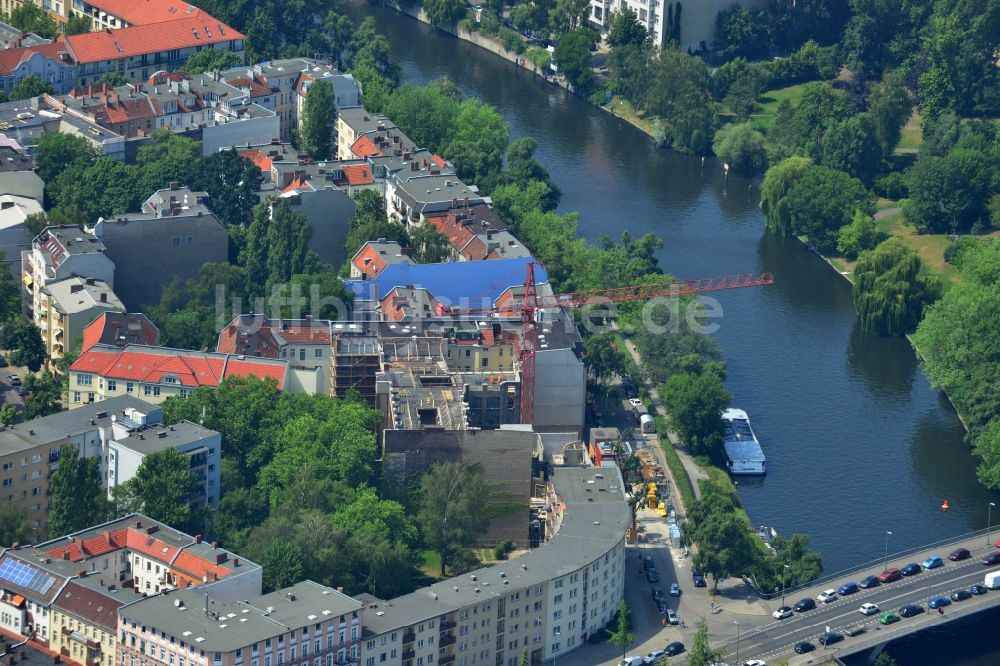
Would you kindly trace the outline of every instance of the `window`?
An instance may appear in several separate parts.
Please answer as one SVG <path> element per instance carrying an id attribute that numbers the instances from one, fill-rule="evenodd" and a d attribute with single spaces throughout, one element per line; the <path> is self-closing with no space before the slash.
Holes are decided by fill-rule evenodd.
<path id="1" fill-rule="evenodd" d="M 93 375 L 88 373 L 77 373 L 77 381 L 78 385 L 83 386 L 89 386 L 93 385 Z"/>
<path id="2" fill-rule="evenodd" d="M 315 358 L 322 358 L 323 356 L 323 348 L 319 348 L 314 350 L 314 354 Z"/>
<path id="3" fill-rule="evenodd" d="M 148 384 L 144 384 L 143 387 L 143 396 L 147 396 L 151 395 L 152 391 L 152 387 Z"/>
<path id="4" fill-rule="evenodd" d="M 300 350 L 299 348 L 299 360 L 301 361 L 305 361 L 306 354 L 306 350 L 305 348 L 301 348 Z"/>
<path id="5" fill-rule="evenodd" d="M 155 396 L 159 396 L 160 394 L 160 387 L 157 385 L 153 387 L 153 395 Z"/>
<path id="6" fill-rule="evenodd" d="M 117 384 L 116 380 L 111 380 L 109 379 L 107 383 L 107 389 L 110 393 L 117 390 Z"/>
<path id="7" fill-rule="evenodd" d="M 132 393 L 133 391 L 134 386 L 133 382 L 127 382 L 126 385 L 126 392 L 128 393 Z"/>

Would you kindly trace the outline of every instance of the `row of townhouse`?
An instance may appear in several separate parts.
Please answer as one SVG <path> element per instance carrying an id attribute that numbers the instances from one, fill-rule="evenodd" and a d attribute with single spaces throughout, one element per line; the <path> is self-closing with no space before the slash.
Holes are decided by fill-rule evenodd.
<path id="1" fill-rule="evenodd" d="M 70 18 L 76 16 L 85 16 L 91 19 L 91 28 L 96 31 L 169 22 L 187 18 L 200 18 L 208 14 L 188 3 L 179 3 L 172 0 L 145 0 L 138 2 L 131 0 L 0 0 L 0 10 L 9 15 L 12 10 L 24 4 L 34 4 L 42 7 L 58 23 L 64 23 Z"/>
<path id="2" fill-rule="evenodd" d="M 6 426 L 0 433 L 0 501 L 10 501 L 24 512 L 36 540 L 48 533 L 47 520 L 50 498 L 49 484 L 64 446 L 73 446 L 81 456 L 97 459 L 107 493 L 111 497 L 115 487 L 132 479 L 146 456 L 172 448 L 187 459 L 189 472 L 195 480 L 195 488 L 189 500 L 193 506 L 217 506 L 220 495 L 221 436 L 216 432 L 187 421 L 165 426 L 162 409 L 131 395 L 124 395 L 76 409 L 33 419 L 22 424 Z"/>

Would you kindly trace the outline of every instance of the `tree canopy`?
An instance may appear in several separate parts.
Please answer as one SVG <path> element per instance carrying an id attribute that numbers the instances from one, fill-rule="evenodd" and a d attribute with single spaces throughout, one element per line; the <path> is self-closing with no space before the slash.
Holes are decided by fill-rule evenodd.
<path id="1" fill-rule="evenodd" d="M 302 149 L 314 160 L 318 161 L 328 159 L 331 154 L 331 144 L 335 111 L 333 85 L 326 81 L 321 79 L 313 82 L 309 87 L 307 96 L 303 105 L 302 116 L 299 129 L 299 142 Z"/>
<path id="2" fill-rule="evenodd" d="M 108 508 L 98 459 L 94 457 L 81 457 L 75 444 L 67 444 L 60 450 L 58 464 L 50 482 L 51 504 L 47 517 L 48 532 L 51 537 L 60 536 L 84 529 L 104 522 L 108 514 Z"/>
<path id="3" fill-rule="evenodd" d="M 898 238 L 891 238 L 879 244 L 874 250 L 862 253 L 854 269 L 854 281 L 852 292 L 863 330 L 868 333 L 886 336 L 900 336 L 913 331 L 922 318 L 925 309 L 941 295 L 941 284 L 936 278 L 920 276 L 921 262 L 912 249 Z"/>

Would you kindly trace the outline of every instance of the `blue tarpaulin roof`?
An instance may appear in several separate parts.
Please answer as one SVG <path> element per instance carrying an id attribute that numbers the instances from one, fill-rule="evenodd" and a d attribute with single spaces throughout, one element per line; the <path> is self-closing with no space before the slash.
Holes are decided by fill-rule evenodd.
<path id="1" fill-rule="evenodd" d="M 475 308 L 488 308 L 510 287 L 524 285 L 528 262 L 535 260 L 527 257 L 520 258 L 428 264 L 393 264 L 388 266 L 376 277 L 366 280 L 346 280 L 345 284 L 358 300 L 382 299 L 395 287 L 407 287 L 424 288 L 436 299 L 444 305 L 466 305 Z M 536 261 L 535 270 L 536 283 L 547 283 L 547 273 Z"/>

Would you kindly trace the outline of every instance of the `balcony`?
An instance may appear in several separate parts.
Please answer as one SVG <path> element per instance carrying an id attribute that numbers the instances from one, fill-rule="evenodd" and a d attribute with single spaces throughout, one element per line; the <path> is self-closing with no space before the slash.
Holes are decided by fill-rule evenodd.
<path id="1" fill-rule="evenodd" d="M 442 621 L 440 624 L 440 630 L 442 633 L 451 629 L 455 628 L 458 624 L 454 621 Z"/>
<path id="2" fill-rule="evenodd" d="M 441 636 L 439 640 L 439 647 L 446 647 L 455 644 L 457 640 L 455 636 L 448 634 L 450 635 Z"/>
<path id="3" fill-rule="evenodd" d="M 415 634 L 413 631 L 409 631 L 403 634 L 402 643 L 405 645 L 411 643 L 415 641 Z"/>
<path id="4" fill-rule="evenodd" d="M 411 649 L 404 649 L 402 655 L 402 660 L 409 660 L 415 658 L 415 650 Z"/>
<path id="5" fill-rule="evenodd" d="M 446 665 L 455 662 L 455 655 L 445 655 L 447 656 L 439 657 L 438 664 L 442 666 L 448 666 Z"/>

